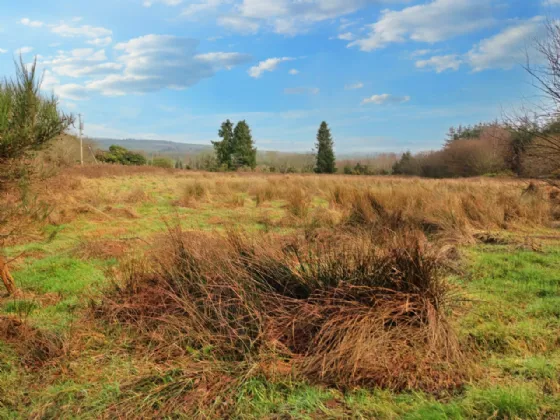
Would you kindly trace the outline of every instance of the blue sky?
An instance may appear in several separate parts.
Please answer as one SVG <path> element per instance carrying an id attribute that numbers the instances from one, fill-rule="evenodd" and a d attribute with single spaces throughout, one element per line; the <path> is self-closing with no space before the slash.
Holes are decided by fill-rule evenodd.
<path id="1" fill-rule="evenodd" d="M 37 56 L 46 91 L 54 91 L 66 111 L 84 114 L 86 134 L 93 137 L 164 139 L 183 142 L 208 143 L 216 137 L 220 122 L 228 118 L 235 120 L 246 119 L 251 126 L 257 146 L 266 150 L 303 151 L 311 150 L 320 121 L 328 121 L 339 153 L 438 149 L 450 126 L 492 120 L 535 98 L 535 91 L 522 67 L 533 40 L 543 36 L 543 21 L 560 13 L 560 0 L 121 0 L 27 0 L 23 2 L 3 0 L 0 22 L 0 73 L 6 75 L 13 74 L 13 59 L 21 53 L 27 63 Z"/>

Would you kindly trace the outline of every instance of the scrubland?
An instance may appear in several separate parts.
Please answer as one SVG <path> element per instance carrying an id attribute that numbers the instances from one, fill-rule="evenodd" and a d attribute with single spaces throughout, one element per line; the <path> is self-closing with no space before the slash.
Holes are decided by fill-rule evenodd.
<path id="1" fill-rule="evenodd" d="M 507 418 L 560 418 L 560 193 L 543 183 L 495 178 L 441 180 L 389 177 L 203 173 L 110 165 L 67 169 L 34 189 L 50 210 L 46 222 L 33 234 L 13 239 L 7 251 L 20 295 L 0 300 L 0 418 L 407 418 L 412 419 Z"/>

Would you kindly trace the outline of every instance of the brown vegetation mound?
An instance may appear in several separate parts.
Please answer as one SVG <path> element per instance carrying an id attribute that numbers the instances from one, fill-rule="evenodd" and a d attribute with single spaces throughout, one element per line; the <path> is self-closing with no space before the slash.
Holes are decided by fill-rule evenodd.
<path id="1" fill-rule="evenodd" d="M 343 387 L 374 385 L 397 390 L 420 389 L 433 392 L 458 386 L 464 378 L 465 366 L 456 338 L 444 315 L 450 299 L 448 287 L 440 275 L 441 267 L 438 255 L 418 232 L 362 231 L 338 233 L 319 238 L 268 238 L 256 242 L 233 233 L 227 238 L 197 234 L 185 234 L 173 229 L 164 243 L 157 244 L 159 251 L 149 258 L 124 265 L 120 282 L 95 309 L 97 316 L 131 326 L 139 331 L 155 356 L 162 359 L 195 354 L 208 354 L 218 361 L 256 363 L 268 354 L 292 360 L 295 373 L 313 381 Z"/>
<path id="2" fill-rule="evenodd" d="M 12 345 L 20 356 L 21 363 L 26 367 L 32 369 L 39 369 L 52 360 L 57 358 L 63 355 L 65 347 L 64 340 L 56 333 L 31 327 L 28 323 L 19 320 L 11 317 L 4 316 L 0 318 L 0 339 Z"/>

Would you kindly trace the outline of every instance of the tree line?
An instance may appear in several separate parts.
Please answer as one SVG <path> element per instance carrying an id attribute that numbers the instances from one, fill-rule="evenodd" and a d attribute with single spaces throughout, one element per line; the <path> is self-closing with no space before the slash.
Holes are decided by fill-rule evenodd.
<path id="1" fill-rule="evenodd" d="M 250 128 L 245 120 L 238 122 L 234 128 L 232 123 L 229 119 L 222 123 L 218 134 L 222 141 L 212 142 L 215 150 L 215 154 L 218 165 L 221 170 L 238 170 L 244 168 L 249 168 L 254 170 L 257 164 L 257 150 L 254 144 Z M 314 172 L 319 173 L 336 173 L 336 160 L 334 150 L 334 142 L 330 130 L 327 123 L 323 121 L 318 131 L 316 141 L 316 148 Z"/>
<path id="2" fill-rule="evenodd" d="M 528 178 L 553 177 L 560 175 L 560 153 L 543 154 L 541 149 L 551 141 L 560 143 L 560 121 L 552 120 L 541 122 L 540 127 L 532 127 L 530 132 L 526 125 L 510 124 L 503 122 L 480 123 L 472 126 L 460 127 L 450 129 L 443 147 L 440 150 L 413 154 L 409 151 L 403 154 L 399 160 L 392 167 L 392 174 L 438 178 L 443 178 L 505 175 Z M 541 138 L 548 138 L 546 144 Z"/>

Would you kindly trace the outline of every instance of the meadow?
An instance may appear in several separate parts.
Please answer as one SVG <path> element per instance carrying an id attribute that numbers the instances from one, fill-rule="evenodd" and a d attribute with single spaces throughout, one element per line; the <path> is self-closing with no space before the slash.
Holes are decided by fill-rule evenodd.
<path id="1" fill-rule="evenodd" d="M 0 418 L 215 418 L 554 419 L 560 417 L 560 193 L 541 182 L 494 178 L 434 180 L 398 177 L 199 172 L 104 165 L 68 168 L 33 189 L 51 210 L 45 224 L 31 234 L 13 239 L 6 250 L 19 295 L 0 299 Z"/>

